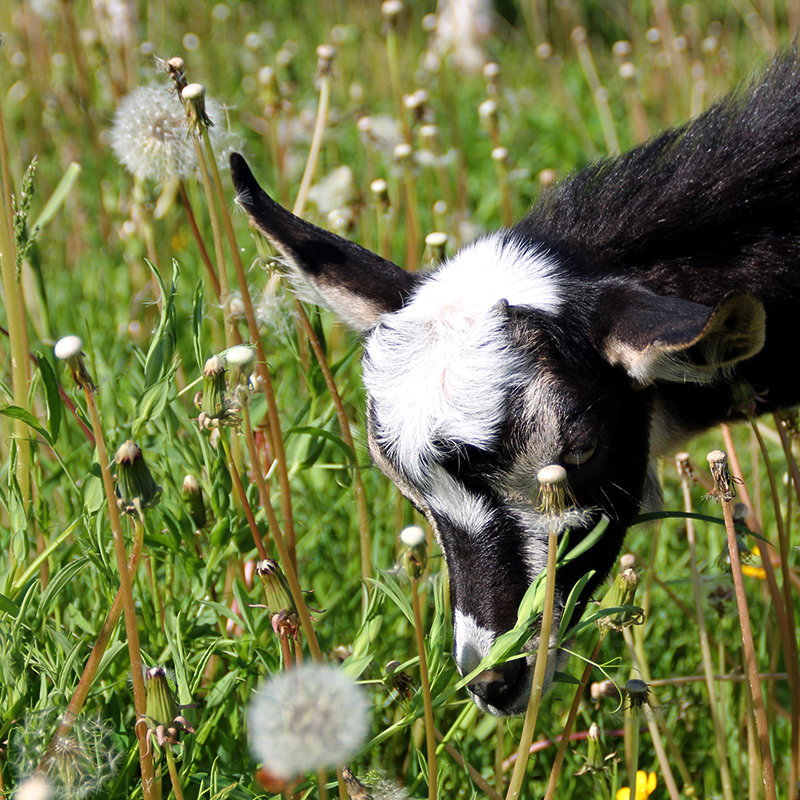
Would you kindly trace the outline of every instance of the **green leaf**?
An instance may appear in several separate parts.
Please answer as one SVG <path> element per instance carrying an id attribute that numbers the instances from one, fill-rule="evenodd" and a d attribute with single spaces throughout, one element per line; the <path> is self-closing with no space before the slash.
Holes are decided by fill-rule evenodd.
<path id="1" fill-rule="evenodd" d="M 42 210 L 32 225 L 32 229 L 41 229 L 53 218 L 63 204 L 81 172 L 81 165 L 73 161 L 69 166 Z"/>
<path id="2" fill-rule="evenodd" d="M 197 363 L 198 371 L 202 371 L 205 362 L 204 351 L 202 336 L 202 330 L 204 314 L 204 283 L 201 278 L 195 286 L 192 309 L 192 340 L 195 357 Z"/>
<path id="3" fill-rule="evenodd" d="M 52 443 L 57 440 L 63 416 L 64 405 L 59 390 L 59 386 L 56 375 L 48 358 L 40 351 L 36 352 L 40 374 L 45 388 L 45 398 L 47 413 L 48 427 Z"/>
<path id="4" fill-rule="evenodd" d="M 52 445 L 53 440 L 49 432 L 41 425 L 36 417 L 28 411 L 18 406 L 8 405 L 0 409 L 0 414 L 23 422 L 31 428 L 46 441 L 48 445 Z"/>

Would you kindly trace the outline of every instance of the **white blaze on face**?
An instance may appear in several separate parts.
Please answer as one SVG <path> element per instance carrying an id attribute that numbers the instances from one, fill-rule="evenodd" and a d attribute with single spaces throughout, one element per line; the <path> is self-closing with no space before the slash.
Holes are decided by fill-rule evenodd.
<path id="1" fill-rule="evenodd" d="M 470 615 L 457 608 L 454 611 L 454 656 L 459 673 L 463 676 L 474 670 L 483 658 L 487 656 L 496 635 L 491 631 L 481 625 Z"/>
<path id="2" fill-rule="evenodd" d="M 503 416 L 503 404 L 509 388 L 526 377 L 522 372 L 521 358 L 510 349 L 505 336 L 505 315 L 496 305 L 501 301 L 555 313 L 561 302 L 554 262 L 545 254 L 498 235 L 480 240 L 462 250 L 422 284 L 403 309 L 383 317 L 365 344 L 364 381 L 373 403 L 373 412 L 380 444 L 398 465 L 417 482 L 424 481 L 424 463 L 436 455 L 435 440 L 453 440 L 486 449 L 494 444 Z"/>

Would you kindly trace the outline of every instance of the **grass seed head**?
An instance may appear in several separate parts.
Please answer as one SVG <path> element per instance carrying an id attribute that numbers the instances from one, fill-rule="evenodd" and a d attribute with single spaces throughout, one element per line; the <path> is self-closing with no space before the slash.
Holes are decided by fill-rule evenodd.
<path id="1" fill-rule="evenodd" d="M 248 735 L 250 747 L 254 755 L 271 775 L 288 780 L 305 773 L 339 766 L 347 761 L 360 747 L 367 733 L 369 721 L 367 701 L 360 687 L 340 669 L 331 665 L 304 663 L 287 672 L 270 677 L 255 693 L 248 710 Z"/>

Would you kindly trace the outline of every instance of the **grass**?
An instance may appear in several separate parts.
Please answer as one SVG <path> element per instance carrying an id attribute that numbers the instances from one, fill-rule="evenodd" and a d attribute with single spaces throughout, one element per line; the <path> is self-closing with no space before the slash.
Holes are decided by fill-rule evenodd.
<path id="1" fill-rule="evenodd" d="M 770 2 L 501 4 L 494 35 L 482 44 L 500 72 L 465 74 L 445 58 L 431 59 L 421 5 L 413 3 L 387 22 L 376 3 L 138 3 L 132 19 L 110 19 L 89 2 L 10 2 L 0 7 L 0 153 L 3 286 L 0 392 L 0 796 L 7 797 L 43 762 L 60 796 L 221 798 L 357 796 L 359 780 L 377 797 L 503 797 L 511 777 L 524 720 L 484 717 L 469 703 L 452 662 L 448 594 L 441 556 L 433 545 L 425 575 L 410 582 L 398 568 L 400 529 L 422 521 L 368 462 L 357 340 L 322 311 L 299 305 L 275 275 L 268 250 L 250 235 L 223 170 L 219 198 L 213 162 L 234 138 L 270 191 L 288 207 L 299 201 L 307 217 L 411 267 L 429 264 L 428 232 L 446 232 L 448 253 L 479 232 L 520 216 L 555 177 L 686 118 L 763 64 L 797 32 L 800 4 Z M 600 636 L 592 623 L 576 633 L 567 677 L 542 702 L 519 797 L 614 797 L 638 770 L 657 775 L 655 796 L 767 797 L 760 763 L 771 760 L 777 796 L 794 796 L 797 777 L 797 577 L 791 530 L 796 508 L 793 426 L 762 419 L 750 429 L 710 433 L 691 446 L 693 473 L 663 464 L 666 509 L 699 513 L 714 521 L 667 515 L 628 534 L 641 579 L 636 601 L 646 612 L 645 624 Z M 314 766 L 291 787 L 269 782 L 247 748 L 247 707 L 262 678 L 314 657 L 336 663 L 362 684 L 371 708 L 370 733 L 343 775 Z M 188 167 L 180 181 L 133 178 L 113 155 L 109 131 L 122 96 L 139 85 L 172 82 L 153 60 L 182 56 L 188 81 L 201 83 L 224 108 L 218 125 L 182 159 L 204 158 L 208 181 Z M 704 454 L 719 447 L 738 457 L 752 508 L 746 524 L 765 538 L 740 536 L 737 546 L 775 558 L 743 560 L 743 587 L 753 632 L 752 654 L 761 677 L 767 733 L 759 738 L 751 707 L 721 508 L 703 499 L 711 485 Z M 115 497 L 106 498 L 103 461 L 130 438 L 138 444 L 161 495 L 122 514 L 115 551 Z M 202 375 L 207 358 L 252 337 L 257 328 L 256 387 L 245 403 L 240 388 L 213 402 Z M 144 710 L 132 672 L 122 607 L 146 668 L 166 666 L 174 698 Z M 643 679 L 650 684 L 649 702 L 635 719 L 621 692 L 574 694 L 584 672 L 588 681 Z M 67 333 L 80 335 L 96 393 L 81 391 L 52 346 Z M 276 622 L 264 607 L 267 572 L 252 569 L 266 554 L 287 572 L 286 614 Z M 194 475 L 205 499 L 202 510 L 183 501 L 184 476 Z M 200 431 L 194 395 L 203 389 L 203 412 L 223 422 Z M 324 42 L 337 48 L 331 67 L 319 69 L 317 47 Z M 321 180 L 341 166 L 350 170 L 325 197 Z M 568 745 L 555 757 L 568 714 L 574 721 Z M 136 743 L 142 720 L 153 729 L 149 747 Z M 140 764 L 150 759 L 156 779 L 142 782 Z M 387 196 L 370 188 L 376 178 L 387 181 Z M 404 139 L 414 147 L 410 156 L 393 148 Z M 421 661 L 430 697 L 419 688 Z"/>

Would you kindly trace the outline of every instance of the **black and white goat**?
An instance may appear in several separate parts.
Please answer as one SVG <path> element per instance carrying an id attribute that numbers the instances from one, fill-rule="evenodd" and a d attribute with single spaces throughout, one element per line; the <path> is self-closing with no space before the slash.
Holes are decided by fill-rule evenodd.
<path id="1" fill-rule="evenodd" d="M 241 155 L 232 155 L 231 166 L 239 204 L 326 307 L 363 334 L 368 434 L 373 461 L 431 521 L 449 569 L 454 619 L 454 655 L 462 675 L 474 669 L 498 635 L 514 625 L 520 599 L 545 562 L 547 533 L 538 509 L 537 471 L 553 462 L 565 466 L 576 510 L 564 518 L 575 544 L 605 518 L 607 527 L 599 544 L 557 573 L 554 625 L 557 629 L 567 595 L 582 573 L 596 570 L 582 604 L 610 569 L 647 489 L 649 461 L 673 450 L 688 437 L 722 421 L 742 418 L 746 406 L 764 412 L 800 402 L 800 373 L 788 359 L 800 325 L 800 56 L 794 51 L 777 58 L 761 80 L 717 103 L 694 121 L 665 133 L 619 157 L 599 161 L 568 178 L 514 227 L 476 240 L 430 274 L 412 274 L 359 246 L 299 219 L 275 203 L 259 186 Z M 537 637 L 527 644 L 528 656 L 482 674 L 469 688 L 478 705 L 496 715 L 520 713 L 527 704 Z M 549 658 L 549 677 L 558 658 Z"/>

